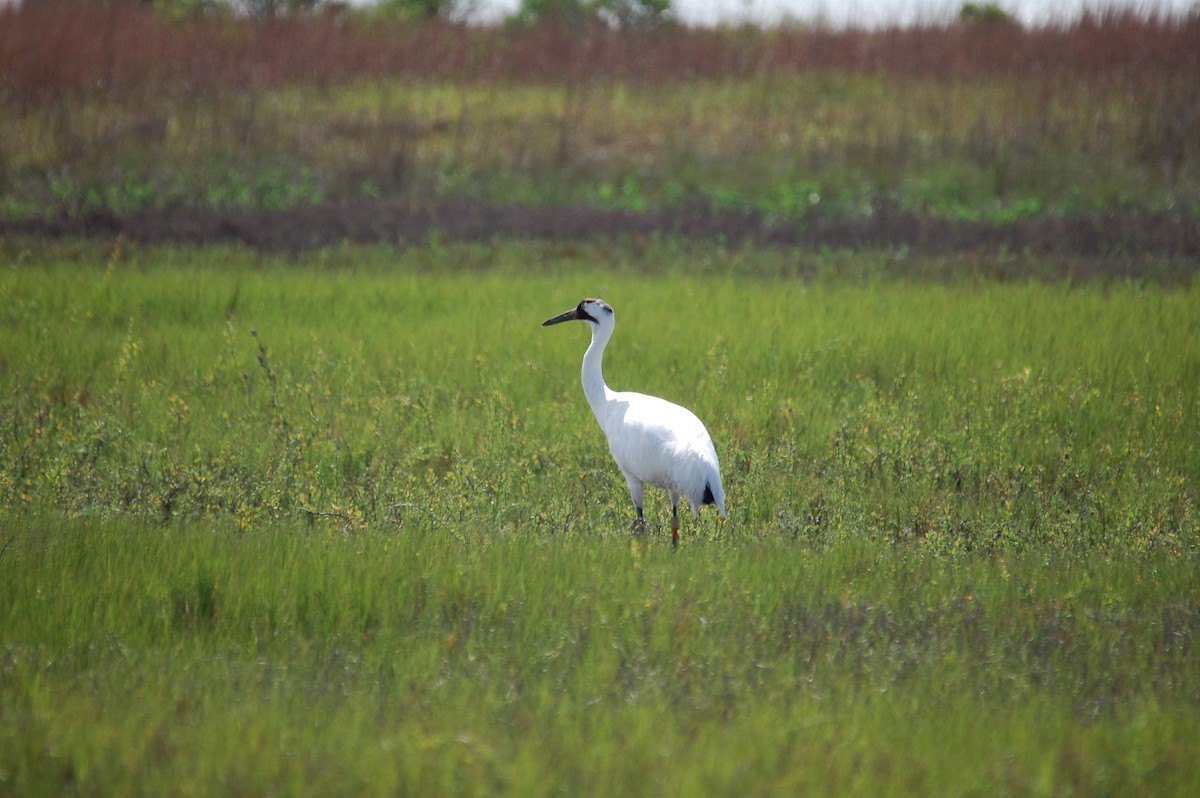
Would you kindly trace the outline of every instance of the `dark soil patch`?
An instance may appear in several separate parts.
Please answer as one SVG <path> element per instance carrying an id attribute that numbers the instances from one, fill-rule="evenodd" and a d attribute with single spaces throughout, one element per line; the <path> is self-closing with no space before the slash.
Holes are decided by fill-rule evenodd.
<path id="1" fill-rule="evenodd" d="M 1093 216 L 1064 217 L 1050 216 L 1005 224 L 953 221 L 885 207 L 870 215 L 851 219 L 811 217 L 802 222 L 773 220 L 758 213 L 678 209 L 637 212 L 580 207 L 519 207 L 457 202 L 428 206 L 387 203 L 331 205 L 269 211 L 244 210 L 218 211 L 190 209 L 146 211 L 122 215 L 102 212 L 62 218 L 0 221 L 0 235 L 124 239 L 145 244 L 239 244 L 267 253 L 293 254 L 346 242 L 416 244 L 435 236 L 448 241 L 484 241 L 496 238 L 571 240 L 658 236 L 720 241 L 732 246 L 747 244 L 842 249 L 866 248 L 907 249 L 911 254 L 937 256 L 968 252 L 1015 253 L 1073 262 L 1072 274 L 1081 260 L 1090 264 L 1086 271 L 1102 274 L 1131 274 L 1150 256 L 1174 262 L 1173 270 L 1194 273 L 1200 265 L 1200 224 L 1184 219 L 1130 212 L 1114 212 Z"/>

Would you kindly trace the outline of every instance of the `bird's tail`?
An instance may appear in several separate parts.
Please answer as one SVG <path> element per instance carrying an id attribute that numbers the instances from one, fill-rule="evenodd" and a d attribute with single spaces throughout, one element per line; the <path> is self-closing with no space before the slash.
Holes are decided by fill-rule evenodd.
<path id="1" fill-rule="evenodd" d="M 721 516 L 726 518 L 726 512 L 724 506 L 724 491 L 718 475 L 715 479 L 710 479 L 706 482 L 702 502 L 705 505 L 711 504 L 716 506 Z"/>

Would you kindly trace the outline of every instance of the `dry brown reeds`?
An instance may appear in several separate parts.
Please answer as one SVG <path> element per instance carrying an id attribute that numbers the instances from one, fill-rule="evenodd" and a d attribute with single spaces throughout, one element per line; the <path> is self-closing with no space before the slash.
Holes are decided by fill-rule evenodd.
<path id="1" fill-rule="evenodd" d="M 203 93 L 219 86 L 234 87 L 332 83 L 351 79 L 391 77 L 449 80 L 643 80 L 732 79 L 823 70 L 905 77 L 956 79 L 1011 77 L 1152 83 L 1200 74 L 1200 15 L 1177 17 L 1118 10 L 1093 11 L 1068 24 L 1031 28 L 1005 24 L 941 24 L 877 30 L 782 28 L 694 29 L 674 26 L 650 31 L 618 31 L 598 25 L 582 30 L 550 21 L 533 27 L 478 28 L 440 23 L 381 24 L 364 16 L 315 15 L 258 20 L 219 17 L 167 22 L 144 3 L 41 2 L 0 10 L 0 66 L 6 103 L 30 104 L 61 96 L 102 93 L 109 97 L 138 97 L 162 90 Z"/>

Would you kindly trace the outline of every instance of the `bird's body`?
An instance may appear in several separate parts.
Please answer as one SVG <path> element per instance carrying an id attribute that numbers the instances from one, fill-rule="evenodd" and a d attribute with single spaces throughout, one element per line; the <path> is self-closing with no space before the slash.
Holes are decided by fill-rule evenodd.
<path id="1" fill-rule="evenodd" d="M 543 326 L 574 320 L 589 322 L 592 340 L 584 356 L 581 376 L 585 397 L 608 440 L 611 455 L 625 477 L 637 514 L 637 524 L 643 524 L 645 484 L 653 485 L 668 491 L 672 505 L 672 542 L 678 542 L 678 505 L 681 497 L 687 499 L 695 518 L 703 504 L 714 504 L 721 515 L 725 517 L 724 494 L 715 447 L 703 423 L 688 409 L 660 398 L 639 393 L 612 391 L 605 383 L 602 372 L 602 355 L 615 327 L 612 308 L 598 299 L 585 299 L 574 309 L 544 322 Z"/>

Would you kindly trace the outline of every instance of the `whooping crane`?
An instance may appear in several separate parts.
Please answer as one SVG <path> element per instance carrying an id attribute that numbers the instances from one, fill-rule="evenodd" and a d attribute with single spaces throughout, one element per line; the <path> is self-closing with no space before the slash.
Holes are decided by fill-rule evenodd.
<path id="1" fill-rule="evenodd" d="M 605 383 L 602 372 L 602 356 L 615 327 L 613 309 L 602 300 L 589 298 L 581 301 L 575 308 L 543 322 L 543 327 L 574 320 L 587 322 L 591 331 L 591 342 L 584 355 L 582 367 L 582 386 L 589 405 L 607 438 L 612 456 L 625 477 L 637 515 L 635 526 L 641 532 L 645 527 L 643 509 L 646 483 L 657 486 L 669 492 L 672 506 L 672 545 L 677 547 L 679 534 L 678 503 L 685 496 L 696 519 L 703 504 L 715 504 L 721 516 L 725 518 L 724 495 L 715 447 L 704 425 L 690 410 L 660 398 L 633 392 L 613 392 Z"/>

